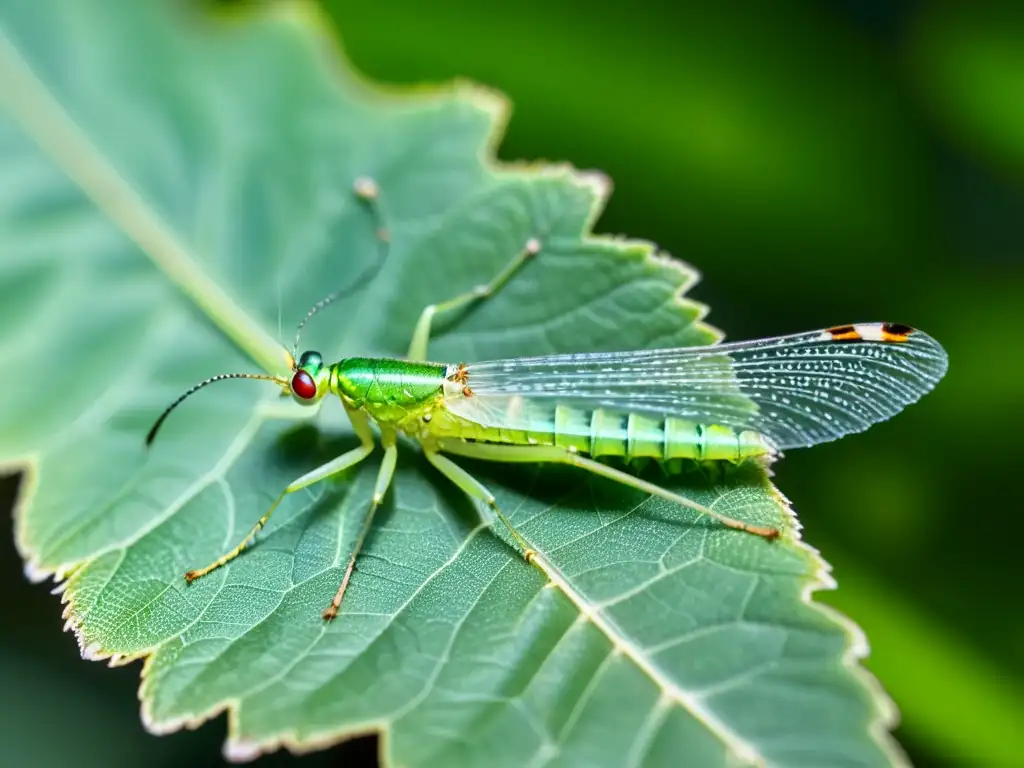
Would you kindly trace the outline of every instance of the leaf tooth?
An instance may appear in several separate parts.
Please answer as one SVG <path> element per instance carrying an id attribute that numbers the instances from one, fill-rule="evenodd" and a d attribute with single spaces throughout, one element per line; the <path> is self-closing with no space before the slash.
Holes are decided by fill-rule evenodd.
<path id="1" fill-rule="evenodd" d="M 109 658 L 108 654 L 104 653 L 98 642 L 87 646 L 81 646 L 81 654 L 84 659 L 92 661 L 102 661 Z"/>
<path id="2" fill-rule="evenodd" d="M 222 751 L 223 756 L 225 760 L 232 763 L 247 762 L 251 762 L 261 755 L 262 751 L 257 742 L 246 739 L 228 739 L 224 744 Z"/>
<path id="3" fill-rule="evenodd" d="M 32 583 L 40 583 L 54 576 L 54 572 L 41 566 L 33 560 L 27 560 L 23 567 L 23 571 L 26 578 Z"/>

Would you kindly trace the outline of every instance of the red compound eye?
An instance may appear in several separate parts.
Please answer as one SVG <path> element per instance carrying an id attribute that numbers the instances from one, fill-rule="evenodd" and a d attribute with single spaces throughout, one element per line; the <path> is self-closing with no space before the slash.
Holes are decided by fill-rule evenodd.
<path id="1" fill-rule="evenodd" d="M 317 395 L 317 386 L 310 374 L 305 371 L 300 369 L 293 375 L 290 386 L 293 393 L 302 399 L 311 400 Z"/>

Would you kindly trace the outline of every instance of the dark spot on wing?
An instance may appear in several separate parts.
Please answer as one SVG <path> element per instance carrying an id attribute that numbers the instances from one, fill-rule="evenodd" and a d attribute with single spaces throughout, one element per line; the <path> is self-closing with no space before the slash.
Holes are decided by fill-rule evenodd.
<path id="1" fill-rule="evenodd" d="M 881 328 L 883 337 L 886 341 L 901 342 L 906 341 L 915 329 L 906 325 L 894 323 L 884 323 Z"/>
<path id="2" fill-rule="evenodd" d="M 853 325 L 848 324 L 827 329 L 827 331 L 832 337 L 833 341 L 861 341 L 862 337 Z"/>

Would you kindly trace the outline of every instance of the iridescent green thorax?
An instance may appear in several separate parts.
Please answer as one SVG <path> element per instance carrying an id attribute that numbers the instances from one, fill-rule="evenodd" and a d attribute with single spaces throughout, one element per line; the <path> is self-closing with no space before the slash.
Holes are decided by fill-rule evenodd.
<path id="1" fill-rule="evenodd" d="M 409 413 L 433 402 L 441 395 L 448 366 L 441 364 L 417 362 L 382 358 L 347 358 L 333 365 L 331 372 L 331 391 L 343 398 L 356 408 L 366 408 L 378 419 L 389 421 L 400 419 Z"/>

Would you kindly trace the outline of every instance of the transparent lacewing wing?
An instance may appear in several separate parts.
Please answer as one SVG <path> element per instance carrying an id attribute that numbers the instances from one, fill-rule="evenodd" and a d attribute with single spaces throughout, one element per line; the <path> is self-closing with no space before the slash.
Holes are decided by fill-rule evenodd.
<path id="1" fill-rule="evenodd" d="M 752 432 L 764 437 L 769 453 L 835 440 L 889 418 L 930 391 L 947 370 L 947 354 L 929 335 L 903 325 L 878 323 L 849 325 L 779 337 L 701 347 L 622 352 L 544 356 L 473 363 L 465 367 L 470 394 L 449 393 L 444 404 L 456 415 L 487 428 L 535 434 L 558 430 L 558 423 L 591 419 L 589 439 L 596 446 L 597 414 L 601 424 L 613 423 L 625 441 L 633 420 L 608 421 L 608 414 L 644 414 L 656 420 L 679 419 L 698 425 L 717 425 L 739 433 Z"/>

